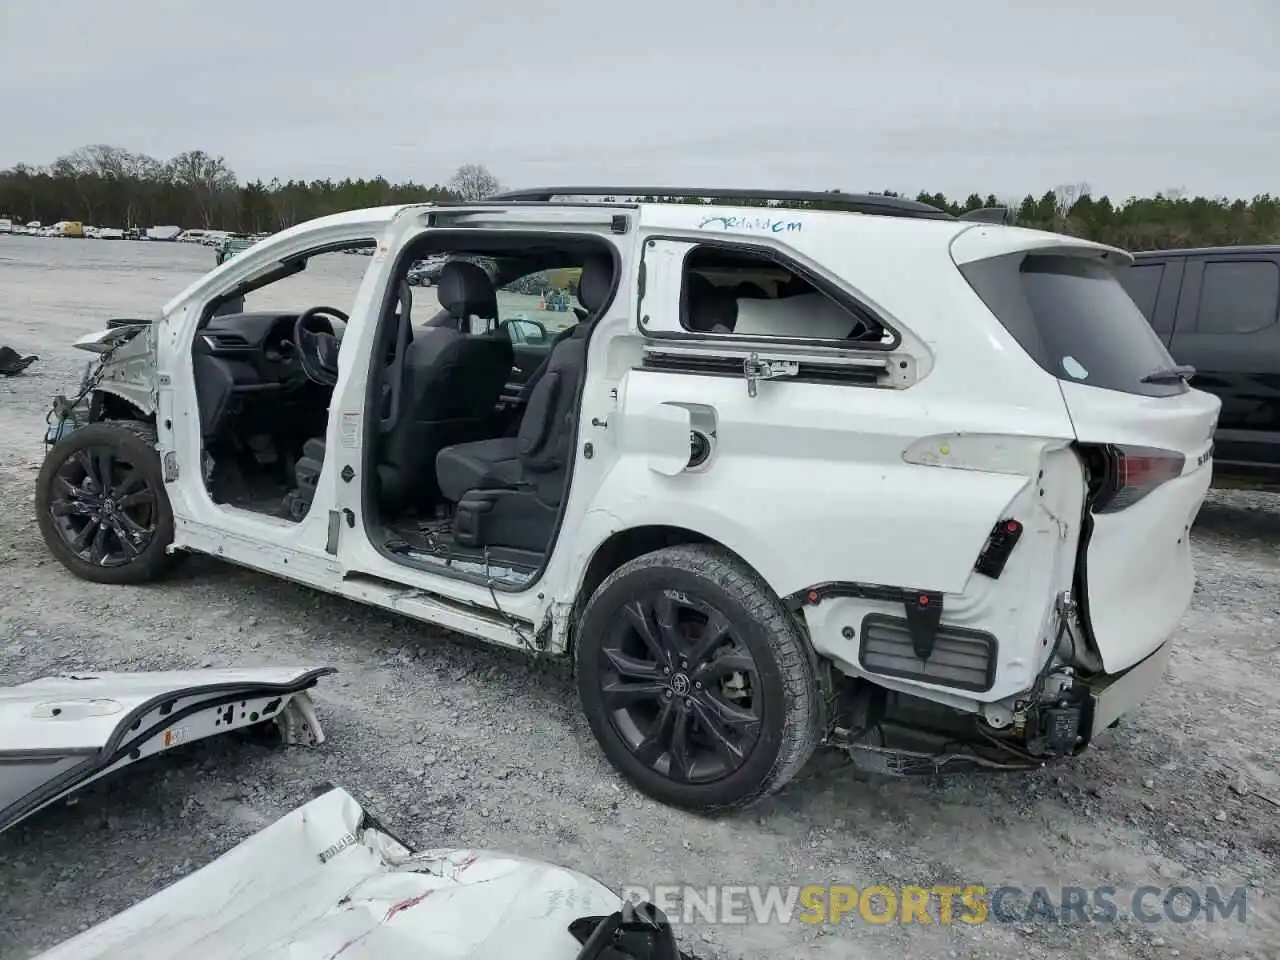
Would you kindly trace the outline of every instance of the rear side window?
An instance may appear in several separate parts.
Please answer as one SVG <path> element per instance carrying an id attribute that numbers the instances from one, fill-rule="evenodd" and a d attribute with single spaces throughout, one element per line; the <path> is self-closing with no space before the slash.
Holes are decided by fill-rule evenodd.
<path id="1" fill-rule="evenodd" d="M 1164 270 L 1164 264 L 1138 264 L 1130 267 L 1120 274 L 1121 283 L 1150 323 L 1154 315 L 1157 297 Z"/>
<path id="2" fill-rule="evenodd" d="M 1228 334 L 1246 334 L 1261 330 L 1276 322 L 1280 306 L 1280 266 L 1270 261 L 1212 261 L 1205 264 L 1196 327 L 1197 333 Z"/>
<path id="3" fill-rule="evenodd" d="M 861 345 L 892 346 L 896 337 L 870 316 L 841 304 L 804 276 L 770 256 L 734 248 L 699 246 L 687 253 L 682 272 L 680 323 L 685 330 L 698 334 L 782 337 L 804 340 L 855 341 Z"/>
<path id="4" fill-rule="evenodd" d="M 1142 382 L 1148 375 L 1171 368 L 1175 362 L 1111 267 L 1095 261 L 1075 256 L 1014 254 L 965 265 L 960 269 L 979 297 L 1039 365 L 1059 379 L 1137 395 L 1164 396 L 1182 393 L 1189 389 L 1183 381 Z"/>

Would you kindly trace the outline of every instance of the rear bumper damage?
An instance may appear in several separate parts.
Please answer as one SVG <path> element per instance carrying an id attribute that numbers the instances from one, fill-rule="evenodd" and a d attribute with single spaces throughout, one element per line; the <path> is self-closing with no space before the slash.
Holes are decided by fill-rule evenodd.
<path id="1" fill-rule="evenodd" d="M 826 742 L 849 751 L 856 764 L 870 772 L 896 776 L 931 775 L 980 769 L 1030 770 L 1082 753 L 1100 733 L 1140 704 L 1163 680 L 1174 643 L 1170 638 L 1136 665 L 1112 674 L 1105 673 L 1080 636 L 1078 612 L 1068 593 L 1061 595 L 1056 608 L 1057 638 L 1031 688 L 998 702 L 972 703 L 968 708 L 921 699 L 909 692 L 858 679 L 839 684 L 835 720 Z"/>
<path id="2" fill-rule="evenodd" d="M 1091 712 L 1088 740 L 1091 741 L 1104 730 L 1114 725 L 1123 716 L 1140 704 L 1164 680 L 1174 644 L 1173 640 L 1168 640 L 1153 653 L 1127 670 L 1115 675 L 1102 675 L 1087 681 L 1090 696 Z"/>

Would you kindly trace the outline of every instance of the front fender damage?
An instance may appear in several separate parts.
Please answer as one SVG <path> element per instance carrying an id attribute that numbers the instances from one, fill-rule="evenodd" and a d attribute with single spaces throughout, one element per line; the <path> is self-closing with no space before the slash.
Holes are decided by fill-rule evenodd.
<path id="1" fill-rule="evenodd" d="M 155 393 L 157 384 L 156 355 L 156 325 L 149 323 L 131 323 L 112 327 L 76 341 L 75 347 L 100 353 L 95 389 L 121 398 L 146 415 L 153 415 L 156 407 Z"/>
<path id="2" fill-rule="evenodd" d="M 127 404 L 133 417 L 147 419 L 155 416 L 158 400 L 157 391 L 156 335 L 155 324 L 143 322 L 118 322 L 101 331 L 80 338 L 73 346 L 98 355 L 87 364 L 75 394 L 55 396 L 47 418 L 46 444 L 52 444 L 77 428 L 100 417 L 103 396 L 111 396 Z"/>

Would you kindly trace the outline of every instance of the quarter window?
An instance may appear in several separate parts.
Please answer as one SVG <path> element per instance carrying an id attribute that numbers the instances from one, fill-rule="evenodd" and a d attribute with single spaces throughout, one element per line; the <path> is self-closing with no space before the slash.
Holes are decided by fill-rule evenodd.
<path id="1" fill-rule="evenodd" d="M 736 249 L 706 246 L 692 249 L 685 258 L 681 279 L 680 322 L 683 329 L 697 334 L 780 337 L 808 340 L 837 340 L 880 345 L 894 343 L 894 335 L 868 315 L 850 310 L 798 273 L 772 258 Z"/>

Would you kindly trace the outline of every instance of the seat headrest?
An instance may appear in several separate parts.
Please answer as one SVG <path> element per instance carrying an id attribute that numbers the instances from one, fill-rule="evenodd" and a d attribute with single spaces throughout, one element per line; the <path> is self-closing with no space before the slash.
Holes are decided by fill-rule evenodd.
<path id="1" fill-rule="evenodd" d="M 769 294 L 764 288 L 755 283 L 748 281 L 742 281 L 733 289 L 733 295 L 735 299 L 769 299 Z"/>
<path id="2" fill-rule="evenodd" d="M 737 302 L 728 290 L 718 287 L 703 275 L 692 272 L 685 272 L 682 294 L 683 323 L 687 329 L 700 332 L 710 331 L 718 325 L 733 331 L 737 318 Z"/>
<path id="3" fill-rule="evenodd" d="M 488 273 L 479 265 L 466 261 L 450 261 L 442 268 L 438 282 L 437 296 L 441 307 L 458 320 L 465 321 L 474 315 L 483 319 L 496 319 L 498 314 L 496 292 L 493 282 Z"/>
<path id="4" fill-rule="evenodd" d="M 612 290 L 614 269 L 612 259 L 594 254 L 583 263 L 577 296 L 579 302 L 590 314 L 594 314 L 605 306 Z"/>

